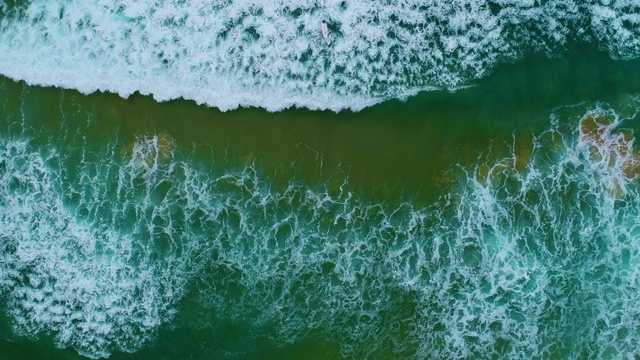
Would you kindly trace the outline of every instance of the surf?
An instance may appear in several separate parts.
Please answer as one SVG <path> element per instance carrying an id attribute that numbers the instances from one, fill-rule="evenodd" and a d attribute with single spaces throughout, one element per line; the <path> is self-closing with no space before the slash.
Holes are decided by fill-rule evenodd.
<path id="1" fill-rule="evenodd" d="M 86 94 L 98 91 L 116 93 L 125 98 L 136 92 L 152 96 L 158 101 L 184 98 L 226 111 L 240 107 L 260 107 L 273 112 L 292 107 L 338 111 L 348 109 L 356 111 L 388 99 L 403 99 L 422 91 L 441 89 L 453 90 L 467 86 L 490 73 L 495 66 L 536 52 L 556 57 L 572 46 L 588 46 L 606 52 L 614 59 L 635 59 L 640 53 L 640 24 L 636 15 L 640 8 L 635 2 L 577 2 L 568 0 L 512 2 L 471 0 L 395 3 L 364 0 L 341 1 L 327 0 L 310 3 L 281 0 L 266 5 L 248 1 L 166 1 L 159 4 L 151 0 L 89 3 L 75 0 L 33 1 L 2 5 L 0 27 L 0 73 L 17 81 L 22 80 L 30 84 L 80 90 Z M 324 21 L 327 27 L 326 40 L 321 29 Z"/>
<path id="2" fill-rule="evenodd" d="M 17 135 L 0 137 L 0 294 L 13 337 L 35 339 L 51 335 L 59 348 L 71 348 L 89 358 L 104 358 L 120 352 L 135 352 L 154 342 L 160 330 L 173 327 L 177 318 L 196 308 L 209 314 L 211 321 L 189 324 L 205 335 L 220 322 L 246 323 L 248 339 L 289 344 L 315 337 L 339 345 L 341 356 L 355 358 L 380 355 L 413 358 L 456 358 L 494 353 L 508 358 L 561 357 L 578 353 L 596 357 L 614 357 L 637 353 L 638 265 L 633 255 L 640 251 L 638 174 L 640 154 L 629 126 L 638 120 L 639 98 L 627 95 L 619 104 L 593 103 L 564 106 L 551 111 L 548 126 L 526 146 L 514 145 L 498 158 L 481 154 L 473 165 L 452 167 L 456 180 L 435 203 L 421 206 L 403 197 L 398 204 L 375 202 L 360 194 L 350 182 L 307 184 L 294 178 L 278 187 L 256 162 L 218 167 L 199 159 L 167 133 L 143 133 L 130 140 L 111 138 L 92 144 L 62 128 L 64 148 L 52 140 L 44 146 L 29 138 L 41 134 L 26 119 Z M 181 303 L 188 297 L 192 309 Z"/>

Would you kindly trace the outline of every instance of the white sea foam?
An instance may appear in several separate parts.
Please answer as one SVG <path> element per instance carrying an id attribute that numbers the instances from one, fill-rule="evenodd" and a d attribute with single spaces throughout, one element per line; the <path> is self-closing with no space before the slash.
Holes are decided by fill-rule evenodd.
<path id="1" fill-rule="evenodd" d="M 140 176 L 152 182 L 158 173 L 155 154 L 166 152 L 167 148 L 157 149 L 158 141 L 157 137 L 142 141 L 134 146 L 138 154 L 153 155 L 142 159 L 135 157 L 121 167 L 108 158 L 105 169 L 81 162 L 79 169 L 86 172 L 77 175 L 77 182 L 68 188 L 61 181 L 74 176 L 58 167 L 64 159 L 54 151 L 44 156 L 25 142 L 0 140 L 0 255 L 0 291 L 8 295 L 8 312 L 11 316 L 16 334 L 36 338 L 44 333 L 54 332 L 57 344 L 62 347 L 73 347 L 82 354 L 93 358 L 106 357 L 114 350 L 135 351 L 145 342 L 154 337 L 157 328 L 173 316 L 175 303 L 181 298 L 188 275 L 197 236 L 190 239 L 173 238 L 170 211 L 165 198 L 153 197 L 157 190 L 139 182 Z M 118 205 L 111 204 L 113 197 L 123 199 Z M 118 189 L 111 188 L 109 180 L 115 180 Z"/>
<path id="2" fill-rule="evenodd" d="M 35 337 L 52 332 L 58 344 L 94 358 L 107 356 L 114 351 L 134 351 L 153 339 L 159 328 L 175 318 L 176 306 L 188 286 L 212 318 L 204 327 L 227 321 L 250 324 L 250 335 L 270 333 L 279 345 L 314 337 L 339 344 L 345 357 L 450 358 L 481 357 L 491 353 L 504 358 L 553 358 L 584 354 L 596 358 L 639 356 L 640 327 L 640 192 L 633 136 L 623 126 L 638 119 L 639 99 L 629 98 L 624 107 L 613 109 L 603 104 L 560 108 L 553 113 L 550 129 L 536 137 L 526 157 L 515 148 L 506 158 L 459 170 L 460 180 L 440 202 L 423 209 L 408 203 L 395 207 L 362 199 L 347 184 L 308 186 L 292 180 L 285 189 L 276 187 L 255 165 L 222 171 L 195 164 L 167 134 L 143 136 L 127 146 L 116 141 L 62 149 L 36 148 L 26 140 L 0 140 L 0 288 L 17 335 Z"/>
<path id="3" fill-rule="evenodd" d="M 572 42 L 592 42 L 616 58 L 636 58 L 640 52 L 640 8 L 636 0 L 610 2 L 561 0 L 520 2 L 514 1 L 443 0 L 394 2 L 365 0 L 300 2 L 281 0 L 270 2 L 209 0 L 189 1 L 119 0 L 115 1 L 33 0 L 19 10 L 10 11 L 0 23 L 0 73 L 15 80 L 24 80 L 32 84 L 78 89 L 82 92 L 109 91 L 126 97 L 137 91 L 152 95 L 159 101 L 182 98 L 226 110 L 242 106 L 255 106 L 274 111 L 293 106 L 337 111 L 346 108 L 358 110 L 388 98 L 404 98 L 423 90 L 441 88 L 455 89 L 486 74 L 496 64 L 518 58 L 522 53 L 533 51 L 555 54 Z M 329 24 L 329 36 L 326 41 L 319 30 L 323 20 Z"/>
<path id="4" fill-rule="evenodd" d="M 598 358 L 638 354 L 636 329 L 640 322 L 638 282 L 640 271 L 632 255 L 640 250 L 638 177 L 629 175 L 628 163 L 608 159 L 630 158 L 623 148 L 633 151 L 633 140 L 625 136 L 621 144 L 620 127 L 624 120 L 616 112 L 599 106 L 590 110 L 578 107 L 558 110 L 555 115 L 572 127 L 555 127 L 535 139 L 530 158 L 523 158 L 514 150 L 513 155 L 489 165 L 485 173 L 482 163 L 461 173 L 462 182 L 441 203 L 423 210 L 406 203 L 396 209 L 355 200 L 345 183 L 338 192 L 305 190 L 293 185 L 285 192 L 275 193 L 252 171 L 223 177 L 233 190 L 217 219 L 218 241 L 213 243 L 217 256 L 202 286 L 202 301 L 220 314 L 252 322 L 255 327 L 274 326 L 279 330 L 278 341 L 293 342 L 320 331 L 330 341 L 340 344 L 344 356 L 356 358 L 374 357 L 392 353 L 401 358 L 456 358 L 481 357 L 491 354 L 507 358 L 545 358 L 585 354 Z M 610 118 L 607 130 L 596 144 L 578 134 L 582 121 L 593 118 Z M 592 157 L 591 147 L 595 145 L 607 160 Z M 615 181 L 624 191 L 611 190 Z"/>

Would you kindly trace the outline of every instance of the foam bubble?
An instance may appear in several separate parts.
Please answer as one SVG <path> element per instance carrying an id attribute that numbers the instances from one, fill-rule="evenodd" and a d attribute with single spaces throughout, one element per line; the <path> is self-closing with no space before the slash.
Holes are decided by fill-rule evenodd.
<path id="1" fill-rule="evenodd" d="M 283 0 L 262 4 L 251 1 L 165 1 L 160 4 L 152 0 L 133 1 L 127 0 L 91 2 L 60 0 L 34 0 L 6 16 L 0 24 L 0 70 L 4 76 L 34 84 L 76 89 L 82 92 L 109 91 L 126 97 L 135 92 L 152 95 L 159 101 L 182 98 L 226 110 L 242 106 L 256 106 L 275 111 L 294 106 L 338 111 L 347 108 L 358 110 L 388 98 L 405 98 L 423 90 L 459 88 L 486 74 L 498 63 L 513 60 L 528 52 L 540 52 L 552 55 L 562 51 L 570 43 L 593 42 L 616 58 L 637 58 L 640 47 L 637 4 L 632 0 L 611 3 L 566 0 L 517 2 L 467 0 L 445 1 L 405 1 L 398 4 L 367 0 L 324 0 L 312 4 Z M 320 23 L 328 22 L 329 35 L 326 41 L 320 33 Z"/>

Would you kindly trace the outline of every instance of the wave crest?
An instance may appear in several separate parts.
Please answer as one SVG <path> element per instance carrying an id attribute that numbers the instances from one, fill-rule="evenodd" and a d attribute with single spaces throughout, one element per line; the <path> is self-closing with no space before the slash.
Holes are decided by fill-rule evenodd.
<path id="1" fill-rule="evenodd" d="M 444 0 L 394 2 L 363 0 L 328 0 L 306 3 L 283 0 L 262 4 L 251 1 L 178 1 L 128 0 L 88 2 L 76 0 L 36 0 L 5 17 L 0 25 L 0 71 L 6 76 L 33 84 L 74 88 L 82 92 L 109 91 L 126 97 L 135 92 L 153 95 L 159 102 L 182 97 L 226 111 L 241 106 L 255 106 L 274 111 L 293 106 L 337 111 L 346 108 L 358 110 L 388 98 L 403 98 L 428 89 L 455 89 L 487 74 L 496 64 L 516 59 L 529 52 L 559 53 L 571 43 L 592 42 L 615 58 L 636 58 L 640 51 L 639 5 L 632 1 L 607 2 L 562 0 L 517 2 L 513 1 Z M 323 20 L 330 26 L 328 40 L 323 38 L 319 30 Z"/>

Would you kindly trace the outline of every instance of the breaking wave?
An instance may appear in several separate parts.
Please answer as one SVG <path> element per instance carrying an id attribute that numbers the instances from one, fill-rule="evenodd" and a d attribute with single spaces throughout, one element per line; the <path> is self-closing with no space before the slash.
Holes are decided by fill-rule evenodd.
<path id="1" fill-rule="evenodd" d="M 76 89 L 84 93 L 107 91 L 127 97 L 136 91 L 152 95 L 157 101 L 184 98 L 224 110 L 253 106 L 275 111 L 294 106 L 338 111 L 346 108 L 358 110 L 389 98 L 404 98 L 429 89 L 455 89 L 487 74 L 497 64 L 515 60 L 532 51 L 554 56 L 573 46 L 587 43 L 620 59 L 636 58 L 640 53 L 640 3 L 634 0 L 614 1 L 537 0 L 523 1 L 501 0 L 436 0 L 424 1 L 320 0 L 309 2 L 282 0 L 268 2 L 216 0 L 191 1 L 119 0 L 114 1 L 32 0 L 20 5 L 0 4 L 0 74 L 32 84 Z M 328 22 L 329 35 L 325 40 L 320 31 L 322 21 Z"/>

